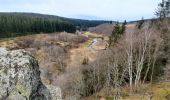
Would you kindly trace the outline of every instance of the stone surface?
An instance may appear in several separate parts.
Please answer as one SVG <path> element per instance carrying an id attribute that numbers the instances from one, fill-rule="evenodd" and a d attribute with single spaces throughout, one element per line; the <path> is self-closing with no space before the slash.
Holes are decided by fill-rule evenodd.
<path id="1" fill-rule="evenodd" d="M 0 100 L 61 100 L 61 91 L 59 88 L 55 88 L 53 87 L 48 89 L 45 85 L 42 84 L 40 77 L 40 73 L 38 63 L 35 59 L 30 53 L 25 51 L 26 50 L 13 50 L 11 51 L 4 48 L 0 48 Z"/>
<path id="2" fill-rule="evenodd" d="M 52 97 L 52 100 L 62 100 L 61 91 L 62 90 L 58 87 L 57 87 L 50 85 L 46 85 L 47 89 L 50 90 L 50 93 Z"/>

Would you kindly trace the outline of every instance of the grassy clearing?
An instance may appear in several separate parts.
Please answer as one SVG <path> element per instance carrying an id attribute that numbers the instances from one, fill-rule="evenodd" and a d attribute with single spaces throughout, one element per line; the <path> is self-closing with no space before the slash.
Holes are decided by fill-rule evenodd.
<path id="1" fill-rule="evenodd" d="M 121 96 L 122 96 L 120 100 L 170 100 L 170 99 L 166 97 L 166 96 L 170 94 L 170 82 L 160 82 L 162 83 L 146 84 L 142 85 L 140 89 L 137 93 L 129 93 L 129 88 L 126 87 L 122 88 L 122 91 Z M 113 100 L 113 96 L 109 95 L 111 96 L 105 96 L 107 95 L 106 93 L 107 89 L 102 89 L 101 91 L 92 96 L 85 98 L 82 99 L 85 100 L 95 100 L 95 97 L 99 98 L 100 97 L 104 97 L 105 99 L 106 100 Z M 114 92 L 114 91 L 113 89 L 112 91 L 113 93 L 110 94 L 113 94 Z"/>
<path id="2" fill-rule="evenodd" d="M 85 32 L 84 35 L 88 37 L 95 38 L 99 37 L 103 37 L 103 35 L 95 33 L 87 32 Z"/>
<path id="3" fill-rule="evenodd" d="M 170 94 L 170 82 L 160 82 L 162 83 L 157 83 L 153 84 L 149 85 L 151 84 L 146 84 L 142 86 L 142 87 L 138 93 L 133 93 L 135 94 L 125 96 L 123 100 L 148 100 L 148 98 L 151 98 L 151 100 L 169 100 L 165 97 Z M 128 94 L 128 91 L 124 91 L 125 94 Z"/>
<path id="4" fill-rule="evenodd" d="M 149 91 L 153 92 L 153 100 L 167 100 L 166 97 L 166 96 L 170 94 L 170 82 L 162 82 L 164 83 L 153 84 L 153 85 L 149 87 Z"/>

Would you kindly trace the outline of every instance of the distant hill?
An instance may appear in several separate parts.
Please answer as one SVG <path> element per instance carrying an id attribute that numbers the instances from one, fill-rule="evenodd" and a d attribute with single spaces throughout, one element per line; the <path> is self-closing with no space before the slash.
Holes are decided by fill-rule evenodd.
<path id="1" fill-rule="evenodd" d="M 116 22 L 112 22 L 112 24 L 110 23 L 106 23 L 100 24 L 94 27 L 90 27 L 88 30 L 91 32 L 102 34 L 109 35 L 111 35 L 114 29 L 114 26 Z M 136 27 L 134 26 L 139 25 L 147 21 L 155 21 L 159 19 L 142 19 L 144 20 L 139 20 L 131 21 L 127 22 L 127 26 L 128 30 L 130 28 Z M 122 24 L 122 22 L 118 22 L 121 24 Z"/>
<path id="2" fill-rule="evenodd" d="M 102 24 L 95 27 L 90 27 L 89 30 L 91 32 L 102 34 L 108 35 L 112 34 L 114 24 L 104 23 L 106 24 Z"/>
<path id="3" fill-rule="evenodd" d="M 1 35 L 5 35 L 5 36 L 10 33 L 22 33 L 22 35 L 26 33 L 31 34 L 29 33 L 33 33 L 46 32 L 44 33 L 59 32 L 65 31 L 68 32 L 73 33 L 77 30 L 75 29 L 82 29 L 90 27 L 94 27 L 101 24 L 105 23 L 109 23 L 109 21 L 103 21 L 85 20 L 80 19 L 66 18 L 58 16 L 51 15 L 47 15 L 35 13 L 6 13 L 2 12 L 4 13 L 0 13 L 0 37 L 4 37 Z M 2 33 L 6 33 L 7 34 L 2 34 Z"/>
<path id="4" fill-rule="evenodd" d="M 48 15 L 36 13 L 17 13 L 13 12 L 15 13 L 0 13 L 0 16 L 5 15 L 18 16 L 22 16 L 34 18 L 45 18 L 50 20 L 54 20 L 68 22 L 76 26 L 85 27 L 93 27 L 104 23 L 108 23 L 111 21 L 97 20 L 88 20 L 78 19 L 68 18 L 52 15 Z"/>

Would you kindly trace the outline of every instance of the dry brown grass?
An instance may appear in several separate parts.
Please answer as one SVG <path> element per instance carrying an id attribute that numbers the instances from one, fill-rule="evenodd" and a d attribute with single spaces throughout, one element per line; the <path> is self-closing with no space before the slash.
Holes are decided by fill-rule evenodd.
<path id="1" fill-rule="evenodd" d="M 79 35 L 72 34 L 66 33 L 52 33 L 48 34 L 39 34 L 24 36 L 13 38 L 0 40 L 0 46 L 2 47 L 6 47 L 12 49 L 25 49 L 28 51 L 29 51 L 35 56 L 39 63 L 41 72 L 41 77 L 44 83 L 49 84 L 51 84 L 53 80 L 57 75 L 62 74 L 65 69 L 67 61 L 69 58 L 69 52 L 67 52 L 71 49 L 79 46 L 79 44 L 84 42 L 88 39 L 86 37 Z"/>
<path id="2" fill-rule="evenodd" d="M 118 100 L 170 100 L 166 97 L 170 94 L 170 82 L 159 82 L 161 83 L 150 84 L 146 84 L 142 85 L 140 90 L 139 91 L 135 93 L 136 92 L 131 93 L 129 92 L 129 88 L 127 87 L 123 87 L 122 90 L 122 98 Z M 105 91 L 107 90 L 103 89 L 101 91 L 92 96 L 85 98 L 81 99 L 84 100 L 95 100 L 95 96 L 97 95 L 97 97 L 101 97 L 101 96 L 105 98 L 106 100 L 110 100 L 111 99 L 106 99 L 108 98 L 112 98 L 111 100 L 114 98 L 112 97 L 114 96 L 109 96 L 107 97 L 105 93 L 107 92 Z"/>
<path id="3" fill-rule="evenodd" d="M 108 35 L 112 34 L 113 28 L 113 24 L 101 24 L 103 25 L 99 25 L 95 27 L 89 28 L 89 31 L 93 33 L 104 34 L 104 35 Z"/>

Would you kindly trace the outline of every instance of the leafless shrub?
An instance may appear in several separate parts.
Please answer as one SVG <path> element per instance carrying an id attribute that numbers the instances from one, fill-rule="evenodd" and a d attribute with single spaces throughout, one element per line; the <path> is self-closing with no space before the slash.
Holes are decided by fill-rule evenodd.
<path id="1" fill-rule="evenodd" d="M 22 38 L 16 41 L 16 43 L 20 46 L 18 47 L 25 48 L 30 48 L 30 47 L 34 42 L 34 38 L 30 37 L 26 37 Z"/>
<path id="2" fill-rule="evenodd" d="M 85 42 L 87 38 L 83 36 L 79 35 L 77 35 L 66 33 L 62 33 L 58 34 L 53 34 L 50 36 L 53 40 L 54 39 L 65 42 L 74 43 L 81 43 Z"/>

